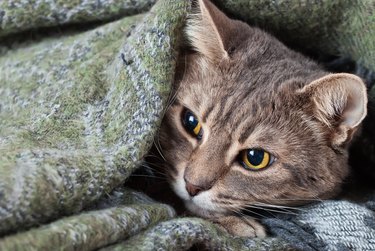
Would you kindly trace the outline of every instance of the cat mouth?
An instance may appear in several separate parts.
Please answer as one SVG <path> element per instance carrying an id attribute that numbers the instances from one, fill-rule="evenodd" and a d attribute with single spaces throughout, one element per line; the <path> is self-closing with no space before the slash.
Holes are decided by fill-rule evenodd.
<path id="1" fill-rule="evenodd" d="M 211 218 L 213 217 L 223 215 L 228 213 L 225 211 L 214 209 L 210 207 L 208 208 L 205 207 L 205 204 L 198 204 L 193 201 L 195 200 L 191 200 L 189 201 L 185 201 L 185 205 L 188 210 L 192 213 L 198 216 L 205 218 Z"/>

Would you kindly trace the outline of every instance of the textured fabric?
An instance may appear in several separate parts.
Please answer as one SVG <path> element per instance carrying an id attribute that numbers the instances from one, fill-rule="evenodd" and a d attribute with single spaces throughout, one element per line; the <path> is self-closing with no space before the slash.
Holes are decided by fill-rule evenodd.
<path id="1" fill-rule="evenodd" d="M 270 0 L 252 1 L 215 1 L 229 12 L 251 23 L 264 28 L 272 33 L 285 42 L 301 48 L 319 51 L 329 54 L 336 55 L 345 55 L 363 64 L 367 67 L 373 69 L 375 68 L 374 60 L 375 56 L 374 39 L 375 35 L 375 1 L 371 0 L 323 0 L 319 1 L 291 0 L 278 0 L 274 1 Z"/>
<path id="2" fill-rule="evenodd" d="M 375 216 L 374 212 L 366 207 L 366 205 L 359 205 L 343 201 L 329 201 L 305 208 L 301 213 L 295 217 L 284 217 L 277 219 L 267 219 L 263 221 L 269 228 L 271 232 L 281 237 L 291 243 L 297 248 L 303 250 L 374 250 L 375 246 Z"/>
<path id="3" fill-rule="evenodd" d="M 153 12 L 144 17 L 138 16 L 123 19 L 84 33 L 43 40 L 42 42 L 10 51 L 0 58 L 0 118 L 1 124 L 0 137 L 0 235 L 37 225 L 65 215 L 70 215 L 77 212 L 117 186 L 121 185 L 135 168 L 152 143 L 154 133 L 160 121 L 160 116 L 169 93 L 169 85 L 173 79 L 174 64 L 182 22 L 188 7 L 188 2 L 161 1 L 154 7 Z M 138 20 L 140 25 L 133 26 Z"/>
<path id="4" fill-rule="evenodd" d="M 4 0 L 0 2 L 0 37 L 14 33 L 36 28 L 45 27 L 51 27 L 64 24 L 112 19 L 118 16 L 133 15 L 148 10 L 157 0 L 124 0 L 120 1 L 112 0 L 86 1 L 66 1 L 58 0 L 54 1 L 48 0 L 29 1 L 11 0 Z"/>
<path id="5" fill-rule="evenodd" d="M 147 198 L 139 199 L 143 195 L 132 192 L 120 191 L 115 191 L 112 195 L 111 201 L 99 201 L 98 204 L 106 204 L 110 208 L 81 213 L 78 216 L 68 217 L 45 226 L 4 238 L 1 242 L 1 250 L 51 250 L 55 247 L 64 247 L 65 249 L 84 250 L 91 250 L 95 249 L 99 246 L 107 245 L 126 238 L 160 221 L 169 219 L 174 215 L 174 211 L 166 205 L 146 202 Z M 113 201 L 113 196 L 122 204 L 128 203 L 128 206 L 118 205 L 112 205 Z M 133 201 L 128 200 L 133 197 Z"/>
<path id="6" fill-rule="evenodd" d="M 296 215 L 270 218 L 263 221 L 275 236 L 261 240 L 232 237 L 210 222 L 195 218 L 178 218 L 171 207 L 152 201 L 140 193 L 120 188 L 124 182 L 140 164 L 151 145 L 167 102 L 182 38 L 182 29 L 192 2 L 185 0 L 122 0 L 117 1 L 105 0 L 37 0 L 33 1 L 1 0 L 0 5 L 0 250 L 96 250 L 176 250 L 187 249 L 196 244 L 215 250 L 286 250 L 296 248 L 315 250 L 374 250 L 374 198 L 364 205 L 340 201 L 330 201 L 307 207 Z M 371 103 L 375 97 L 374 73 L 375 67 L 375 5 L 373 1 L 326 0 L 315 2 L 300 0 L 223 1 L 214 1 L 231 15 L 260 26 L 277 35 L 289 45 L 323 54 L 346 57 L 356 61 L 358 73 L 368 81 Z M 374 166 L 373 109 L 370 114 L 356 149 L 367 160 L 368 166 Z"/>

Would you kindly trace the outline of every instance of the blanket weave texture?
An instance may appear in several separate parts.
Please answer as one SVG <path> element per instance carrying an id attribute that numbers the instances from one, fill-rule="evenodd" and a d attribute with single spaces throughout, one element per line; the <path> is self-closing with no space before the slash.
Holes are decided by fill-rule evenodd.
<path id="1" fill-rule="evenodd" d="M 184 40 L 182 31 L 187 17 L 193 7 L 190 0 L 31 0 L 1 0 L 0 5 L 0 250 L 186 250 L 195 245 L 212 250 L 375 250 L 375 196 L 363 198 L 361 203 L 338 200 L 325 201 L 304 207 L 290 215 L 276 215 L 263 220 L 271 235 L 265 239 L 233 237 L 206 220 L 190 217 L 178 217 L 171 206 L 153 201 L 144 194 L 124 187 L 124 183 L 139 166 L 150 148 L 168 102 L 180 46 Z M 375 99 L 375 2 L 371 0 L 324 0 L 318 1 L 296 0 L 239 0 L 235 1 L 215 0 L 216 4 L 229 15 L 265 29 L 289 45 L 319 54 L 346 58 L 355 63 L 354 71 L 367 81 L 370 102 L 369 113 L 361 137 L 357 139 L 354 150 L 364 161 L 363 172 L 375 178 L 371 167 L 375 167 L 374 103 Z"/>

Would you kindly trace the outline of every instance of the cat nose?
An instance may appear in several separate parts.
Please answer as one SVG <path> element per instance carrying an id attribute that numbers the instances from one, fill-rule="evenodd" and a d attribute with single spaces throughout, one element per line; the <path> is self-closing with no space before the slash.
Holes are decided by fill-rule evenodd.
<path id="1" fill-rule="evenodd" d="M 200 193 L 201 192 L 205 191 L 211 188 L 212 186 L 212 184 L 208 183 L 202 183 L 202 185 L 198 186 L 199 185 L 194 185 L 191 183 L 184 177 L 184 178 L 186 185 L 185 184 L 186 190 L 192 197 Z"/>
<path id="2" fill-rule="evenodd" d="M 204 190 L 204 189 L 198 186 L 192 184 L 186 180 L 185 179 L 186 185 L 186 189 L 190 196 L 192 196 L 192 197 L 196 195 L 202 191 Z"/>

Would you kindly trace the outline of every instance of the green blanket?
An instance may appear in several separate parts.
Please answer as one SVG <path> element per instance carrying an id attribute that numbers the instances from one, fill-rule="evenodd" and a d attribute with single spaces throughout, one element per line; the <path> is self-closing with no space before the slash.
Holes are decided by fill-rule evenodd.
<path id="1" fill-rule="evenodd" d="M 232 237 L 208 221 L 197 218 L 178 218 L 171 207 L 151 200 L 142 194 L 123 187 L 123 183 L 141 164 L 143 158 L 151 146 L 168 99 L 179 50 L 183 37 L 182 31 L 186 18 L 192 7 L 188 0 L 109 0 L 40 0 L 36 1 L 2 0 L 0 4 L 0 250 L 120 250 L 185 250 L 196 244 L 218 250 L 281 250 L 299 246 L 275 231 L 276 237 L 261 240 Z M 325 54 L 349 57 L 370 70 L 375 71 L 375 2 L 371 0 L 358 1 L 340 0 L 307 1 L 303 0 L 267 0 L 255 1 L 245 0 L 231 1 L 217 0 L 217 4 L 230 15 L 262 27 L 275 34 L 288 44 Z M 375 163 L 374 144 L 365 137 L 361 139 L 369 144 L 363 151 L 369 155 L 370 163 Z M 311 232 L 311 237 L 323 242 L 320 247 L 329 247 L 337 242 L 325 239 L 317 232 Z M 375 99 L 375 86 L 370 92 L 370 101 Z M 307 221 L 301 216 L 287 222 Z M 351 242 L 343 246 L 359 247 Z M 375 235 L 369 235 L 367 242 Z"/>

